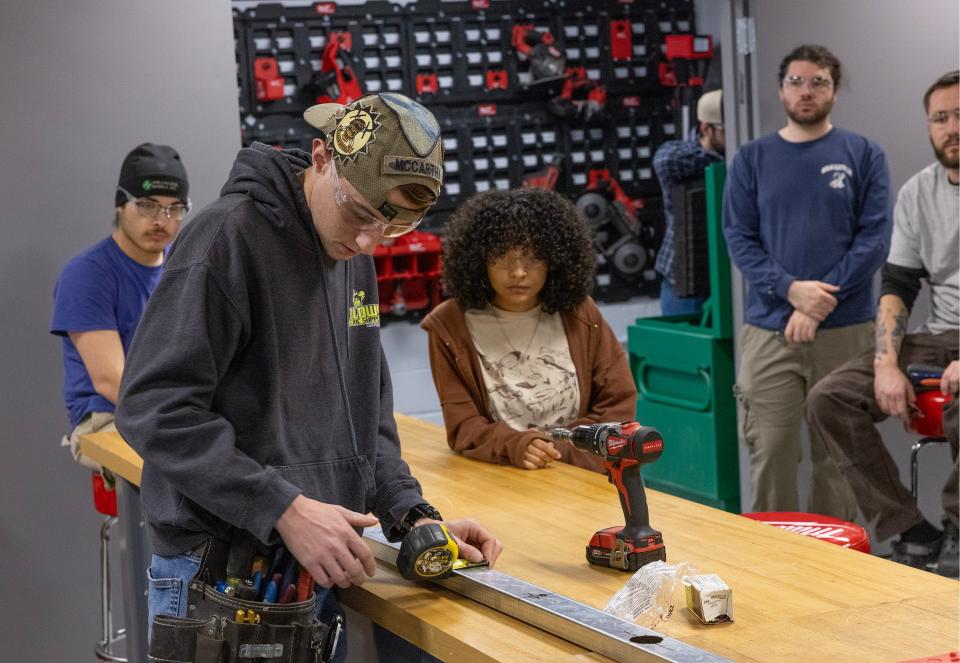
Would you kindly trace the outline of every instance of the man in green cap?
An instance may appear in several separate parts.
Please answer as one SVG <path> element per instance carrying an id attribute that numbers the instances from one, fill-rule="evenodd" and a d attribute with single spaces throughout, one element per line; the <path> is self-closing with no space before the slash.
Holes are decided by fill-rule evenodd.
<path id="1" fill-rule="evenodd" d="M 205 550 L 226 545 L 248 532 L 263 545 L 283 543 L 320 586 L 318 604 L 326 616 L 338 610 L 331 588 L 358 585 L 375 572 L 375 562 L 357 530 L 379 523 L 387 537 L 396 541 L 413 527 L 441 519 L 400 457 L 389 374 L 380 339 L 376 276 L 372 254 L 379 243 L 412 231 L 439 197 L 442 184 L 443 154 L 439 125 L 428 110 L 400 94 L 368 95 L 346 106 L 326 104 L 307 109 L 304 118 L 324 136 L 313 140 L 310 154 L 296 150 L 279 151 L 258 143 L 240 151 L 220 199 L 198 213 L 176 242 L 128 356 L 117 415 L 117 428 L 144 459 L 141 493 L 154 551 L 149 572 L 149 614 L 188 615 L 186 583 L 197 573 Z M 502 544 L 473 520 L 445 522 L 458 541 L 462 558 L 495 562 Z"/>

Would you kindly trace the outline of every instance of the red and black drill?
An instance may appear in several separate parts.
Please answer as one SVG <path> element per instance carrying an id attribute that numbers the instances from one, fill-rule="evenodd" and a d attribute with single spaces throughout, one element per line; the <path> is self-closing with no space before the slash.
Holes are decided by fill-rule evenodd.
<path id="1" fill-rule="evenodd" d="M 625 570 L 634 571 L 652 561 L 666 561 L 666 552 L 661 533 L 650 526 L 644 483 L 640 473 L 640 466 L 657 460 L 663 452 L 663 438 L 656 429 L 633 422 L 621 423 L 603 423 L 577 426 L 571 429 L 554 429 L 549 432 L 553 440 L 567 442 L 584 451 L 603 457 L 609 481 L 616 486 L 625 520 L 625 527 L 614 526 L 595 532 L 586 549 L 587 560 L 592 564 Z"/>

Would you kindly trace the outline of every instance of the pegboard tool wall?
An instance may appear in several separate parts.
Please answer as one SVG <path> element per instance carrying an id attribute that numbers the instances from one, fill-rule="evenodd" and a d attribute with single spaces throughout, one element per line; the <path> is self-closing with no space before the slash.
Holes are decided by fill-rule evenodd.
<path id="1" fill-rule="evenodd" d="M 645 218 L 660 224 L 660 189 L 651 164 L 657 145 L 676 136 L 672 88 L 662 86 L 658 74 L 666 35 L 691 34 L 693 23 L 692 0 L 596 0 L 592 2 L 515 0 L 473 0 L 469 2 L 420 1 L 403 6 L 382 1 L 349 6 L 323 2 L 306 7 L 269 3 L 234 11 L 243 144 L 259 141 L 276 146 L 307 148 L 315 133 L 300 117 L 304 109 L 318 101 L 322 52 L 333 34 L 344 34 L 350 47 L 347 57 L 363 93 L 388 91 L 404 93 L 429 107 L 441 122 L 445 152 L 445 188 L 436 208 L 425 221 L 422 228 L 439 232 L 454 207 L 476 192 L 520 186 L 524 179 L 563 159 L 555 189 L 573 198 L 584 192 L 591 170 L 603 170 L 616 179 L 630 197 L 640 200 Z M 542 84 L 531 76 L 531 59 L 516 48 L 517 29 L 548 32 L 566 60 L 566 68 L 582 68 L 587 80 L 605 86 L 606 106 L 589 119 L 559 117 L 548 110 L 550 100 L 561 93 L 562 79 Z"/>

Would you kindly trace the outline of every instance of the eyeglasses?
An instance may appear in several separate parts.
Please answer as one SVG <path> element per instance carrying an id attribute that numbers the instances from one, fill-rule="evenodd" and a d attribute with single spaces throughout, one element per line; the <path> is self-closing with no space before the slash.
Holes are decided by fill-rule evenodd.
<path id="1" fill-rule="evenodd" d="M 517 254 L 519 253 L 507 253 L 489 263 L 493 268 L 502 271 L 512 271 L 518 264 L 526 271 L 540 268 L 545 265 L 545 261 L 538 257 L 529 253 Z"/>
<path id="2" fill-rule="evenodd" d="M 809 79 L 809 86 L 816 92 L 827 91 L 833 87 L 833 81 L 828 78 L 820 76 L 815 76 Z M 808 81 L 805 77 L 797 75 L 792 75 L 784 78 L 783 83 L 784 86 L 794 90 L 801 90 L 807 85 Z"/>
<path id="3" fill-rule="evenodd" d="M 334 185 L 334 199 L 337 205 L 345 210 L 344 216 L 346 221 L 357 230 L 363 232 L 375 232 L 386 238 L 396 238 L 412 232 L 419 226 L 426 214 L 427 209 L 410 209 L 384 202 L 379 209 L 380 213 L 389 218 L 404 221 L 406 223 L 395 223 L 383 221 L 376 218 L 371 211 L 360 204 L 345 192 L 340 185 L 340 179 L 335 165 L 332 166 Z"/>
<path id="4" fill-rule="evenodd" d="M 148 198 L 138 198 L 133 195 L 122 187 L 116 187 L 127 197 L 127 201 L 135 204 L 139 212 L 143 217 L 155 220 L 162 211 L 167 219 L 181 221 L 190 210 L 190 203 L 185 204 L 179 203 L 165 206 Z"/>
<path id="5" fill-rule="evenodd" d="M 930 115 L 927 119 L 928 123 L 936 125 L 946 125 L 949 121 L 952 118 L 960 122 L 960 108 L 956 108 L 951 111 L 940 111 Z"/>

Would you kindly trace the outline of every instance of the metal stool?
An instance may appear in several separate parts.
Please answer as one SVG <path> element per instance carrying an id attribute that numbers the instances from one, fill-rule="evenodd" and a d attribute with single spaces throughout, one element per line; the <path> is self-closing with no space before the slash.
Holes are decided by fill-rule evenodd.
<path id="1" fill-rule="evenodd" d="M 944 434 L 942 413 L 944 405 L 952 401 L 952 396 L 943 394 L 937 390 L 930 390 L 917 393 L 915 403 L 919 414 L 914 416 L 910 423 L 910 428 L 917 433 L 924 436 L 912 444 L 910 460 L 911 491 L 915 501 L 918 497 L 918 458 L 920 449 L 930 444 L 946 444 L 947 440 Z"/>
<path id="2" fill-rule="evenodd" d="M 110 530 L 117 521 L 117 503 L 115 490 L 107 488 L 100 473 L 94 472 L 93 478 L 94 509 L 106 516 L 100 528 L 100 576 L 101 582 L 100 605 L 100 638 L 95 647 L 95 655 L 98 660 L 116 663 L 127 663 L 128 659 L 115 655 L 112 650 L 115 644 L 125 639 L 125 629 L 113 630 L 109 553 Z"/>

